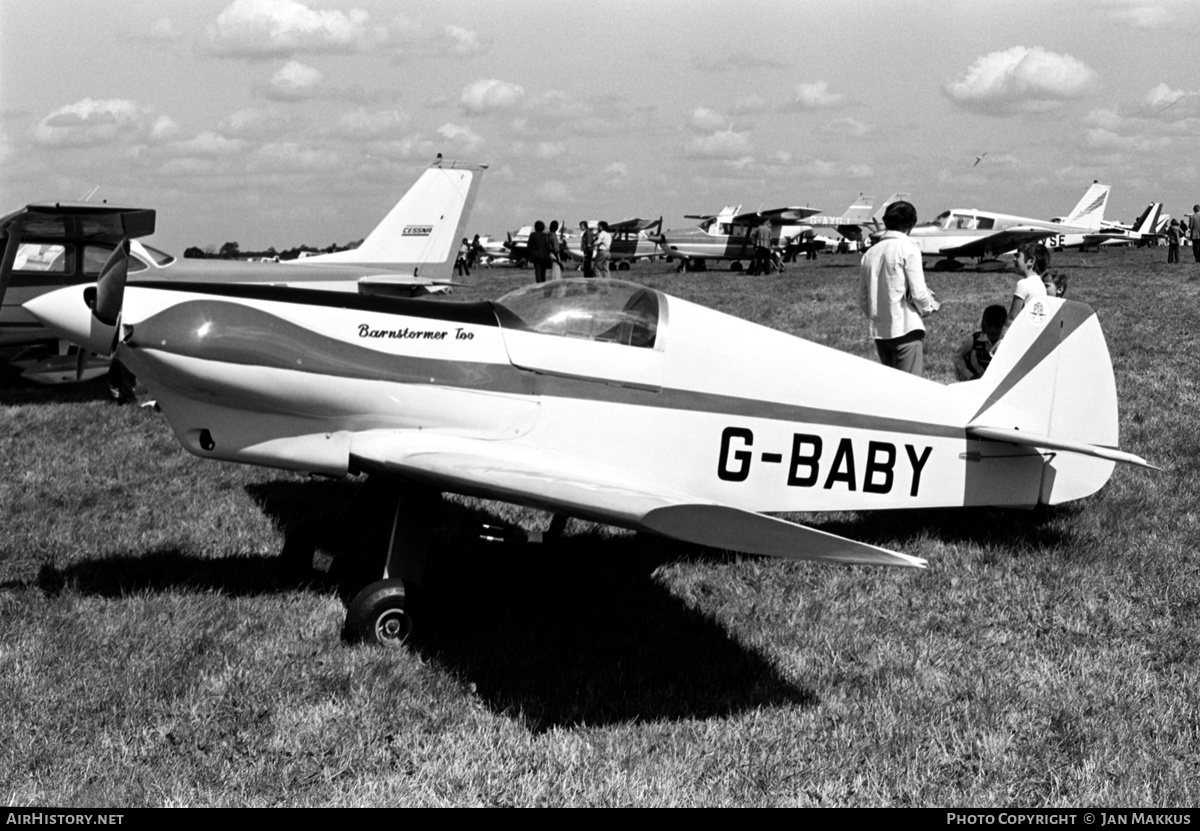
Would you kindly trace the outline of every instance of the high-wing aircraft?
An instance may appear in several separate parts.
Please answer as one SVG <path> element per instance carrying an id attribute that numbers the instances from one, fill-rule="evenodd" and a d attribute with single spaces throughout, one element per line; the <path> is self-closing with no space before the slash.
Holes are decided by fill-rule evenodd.
<path id="1" fill-rule="evenodd" d="M 367 482 L 338 525 L 318 543 L 290 548 L 303 567 L 341 574 L 368 573 L 347 585 L 347 632 L 385 644 L 401 644 L 412 630 L 411 588 L 421 580 L 443 491 L 526 505 L 562 516 L 573 516 L 737 552 L 825 562 L 923 567 L 924 560 L 760 513 L 1055 504 L 1088 496 L 1104 485 L 1117 462 L 1150 465 L 1118 448 L 1117 389 L 1099 321 L 1086 304 L 1040 297 L 1021 311 L 982 380 L 945 386 L 623 281 L 571 279 L 521 288 L 495 301 L 469 303 L 318 292 L 254 285 L 124 284 L 121 245 L 94 287 L 67 287 L 28 302 L 27 308 L 57 334 L 125 361 L 154 395 L 181 445 L 197 456 L 339 477 L 365 473 Z M 372 511 L 385 511 L 391 522 L 390 540 L 375 551 L 354 544 L 354 531 Z"/>
<path id="2" fill-rule="evenodd" d="M 653 238 L 667 257 L 681 260 L 681 269 L 701 271 L 706 269 L 708 260 L 732 260 L 731 271 L 742 270 L 741 260 L 753 260 L 755 248 L 751 233 L 766 220 L 771 222 L 774 235 L 773 246 L 777 248 L 787 244 L 788 239 L 807 228 L 800 224 L 807 218 L 820 213 L 819 208 L 791 207 L 742 213 L 739 205 L 725 207 L 716 215 L 686 215 L 685 218 L 702 220 L 699 225 L 691 228 L 665 231 Z"/>
<path id="3" fill-rule="evenodd" d="M 657 220 L 648 220 L 635 217 L 607 223 L 608 230 L 612 237 L 610 252 L 610 260 L 618 270 L 628 270 L 633 262 L 642 259 L 651 259 L 662 254 L 655 237 L 662 226 L 662 216 Z M 582 232 L 577 228 L 566 235 L 566 252 L 573 259 L 582 261 L 584 257 Z M 589 227 L 595 229 L 598 225 L 598 221 L 589 221 Z"/>
<path id="4" fill-rule="evenodd" d="M 1087 237 L 1100 231 L 1111 186 L 1093 183 L 1072 211 L 1063 220 L 1041 220 L 974 209 L 953 209 L 945 211 L 929 222 L 918 225 L 908 234 L 924 253 L 944 257 L 934 265 L 933 270 L 955 270 L 962 267 L 961 258 L 994 259 L 1028 242 L 1045 240 L 1047 245 L 1057 249 L 1083 246 Z"/>
<path id="5" fill-rule="evenodd" d="M 155 232 L 156 211 L 82 203 L 33 204 L 0 218 L 4 255 L 0 268 L 0 348 L 29 347 L 16 359 L 27 378 L 46 383 L 69 382 L 105 371 L 104 362 L 79 363 L 79 359 L 20 307 L 41 293 L 66 285 L 93 281 L 119 241 L 128 239 L 129 273 L 131 282 L 153 281 L 223 283 L 264 283 L 374 294 L 412 295 L 442 290 L 450 284 L 457 252 L 485 166 L 437 159 L 356 249 L 311 256 L 285 263 L 179 259 L 135 240 Z"/>

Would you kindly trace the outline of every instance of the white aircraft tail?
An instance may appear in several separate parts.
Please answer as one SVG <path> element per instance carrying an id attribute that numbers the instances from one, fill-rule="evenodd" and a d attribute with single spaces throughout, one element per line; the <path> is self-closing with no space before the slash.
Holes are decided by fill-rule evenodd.
<path id="1" fill-rule="evenodd" d="M 1152 235 L 1156 232 L 1160 215 L 1162 210 L 1162 203 L 1150 203 L 1133 226 L 1133 231 L 1137 233 Z"/>
<path id="2" fill-rule="evenodd" d="M 844 224 L 852 224 L 859 225 L 866 224 L 870 221 L 875 200 L 874 196 L 861 194 L 858 198 L 844 213 L 842 217 Z"/>
<path id="3" fill-rule="evenodd" d="M 1064 220 L 1064 224 L 1072 226 L 1099 230 L 1101 227 L 1110 190 L 1110 186 L 1094 182 Z"/>
<path id="4" fill-rule="evenodd" d="M 894 202 L 907 199 L 910 194 L 897 192 L 892 194 L 876 207 L 875 211 L 870 217 L 871 223 L 879 228 L 883 228 L 883 216 L 888 206 Z"/>
<path id="5" fill-rule="evenodd" d="M 978 398 L 977 410 L 967 425 L 968 436 L 1038 449 L 1046 458 L 1039 500 L 1048 505 L 1089 496 L 1105 484 L 1117 461 L 1153 468 L 1140 457 L 1118 450 L 1118 417 L 1116 388 L 1110 357 L 1098 319 L 1089 305 L 1049 297 L 1032 299 L 1009 328 L 983 378 L 963 384 L 964 393 Z"/>
<path id="6" fill-rule="evenodd" d="M 357 249 L 314 256 L 302 260 L 304 264 L 347 264 L 385 268 L 425 278 L 450 279 L 461 241 L 466 235 L 466 225 L 486 166 L 439 159 L 429 167 Z"/>

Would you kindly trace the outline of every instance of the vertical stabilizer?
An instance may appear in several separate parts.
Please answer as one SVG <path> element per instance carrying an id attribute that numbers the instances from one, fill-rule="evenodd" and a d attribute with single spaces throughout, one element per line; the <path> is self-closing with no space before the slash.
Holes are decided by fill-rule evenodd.
<path id="1" fill-rule="evenodd" d="M 1009 432 L 1016 436 L 1045 437 L 1044 447 L 1071 445 L 1116 449 L 1118 444 L 1118 418 L 1116 386 L 1108 349 L 1095 312 L 1086 304 L 1054 298 L 1032 298 L 1008 330 L 983 378 L 961 385 L 979 400 L 967 430 Z M 1053 505 L 1092 494 L 1107 481 L 1115 464 L 1109 459 L 1069 452 L 1048 451 L 1040 501 Z M 1036 440 L 1014 442 L 1038 447 Z"/>
<path id="2" fill-rule="evenodd" d="M 845 212 L 842 218 L 845 221 L 841 224 L 854 224 L 859 225 L 868 223 L 871 217 L 875 200 L 874 196 L 861 194 L 858 198 Z"/>
<path id="3" fill-rule="evenodd" d="M 1110 186 L 1094 182 L 1064 220 L 1064 224 L 1072 226 L 1099 230 L 1102 224 L 1109 194 Z"/>
<path id="4" fill-rule="evenodd" d="M 1133 229 L 1136 233 L 1151 235 L 1155 233 L 1162 210 L 1162 203 L 1151 203 L 1139 218 L 1134 224 Z"/>
<path id="5" fill-rule="evenodd" d="M 467 235 L 466 226 L 486 165 L 450 161 L 438 158 L 422 175 L 357 249 L 309 257 L 299 262 L 306 265 L 342 264 L 386 268 L 424 278 L 451 278 L 461 239 Z"/>

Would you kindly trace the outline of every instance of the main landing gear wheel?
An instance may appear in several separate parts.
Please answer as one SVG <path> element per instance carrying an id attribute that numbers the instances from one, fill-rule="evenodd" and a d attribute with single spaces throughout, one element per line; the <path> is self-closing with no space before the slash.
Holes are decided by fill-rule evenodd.
<path id="1" fill-rule="evenodd" d="M 396 649 L 403 647 L 412 635 L 414 624 L 408 609 L 410 600 L 407 596 L 403 580 L 385 579 L 370 584 L 361 590 L 350 603 L 346 620 L 347 636 L 357 640 Z"/>

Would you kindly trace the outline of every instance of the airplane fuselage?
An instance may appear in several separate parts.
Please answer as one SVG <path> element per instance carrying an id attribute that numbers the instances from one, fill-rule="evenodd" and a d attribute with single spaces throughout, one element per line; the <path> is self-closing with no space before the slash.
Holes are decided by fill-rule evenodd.
<path id="1" fill-rule="evenodd" d="M 978 242 L 1005 230 L 1020 228 L 1048 232 L 1043 242 L 1049 247 L 1059 249 L 1084 246 L 1086 236 L 1096 233 L 1094 229 L 1070 226 L 1050 221 L 970 209 L 955 209 L 944 213 L 931 222 L 919 224 L 910 231 L 909 236 L 920 248 L 923 254 L 944 255 L 961 247 Z M 990 257 L 997 257 L 1014 249 L 1002 245 L 999 250 L 991 250 Z"/>
<path id="2" fill-rule="evenodd" d="M 207 288 L 202 295 L 172 288 L 129 286 L 124 321 L 133 330 L 116 352 L 155 396 L 183 446 L 203 457 L 340 476 L 355 469 L 356 446 L 383 434 L 398 435 L 418 453 L 422 442 L 491 441 L 495 452 L 523 459 L 534 453 L 547 468 L 593 472 L 597 481 L 618 480 L 636 487 L 640 469 L 655 469 L 659 485 L 689 496 L 755 511 L 814 511 L 969 505 L 1033 505 L 1038 501 L 1044 459 L 1029 449 L 969 439 L 964 430 L 973 409 L 959 391 L 654 292 L 659 311 L 651 344 L 624 343 L 540 332 L 499 304 L 398 300 L 309 293 L 258 292 L 252 287 Z M 464 475 L 459 491 L 500 498 L 475 476 Z M 830 375 L 861 379 L 852 390 L 823 383 Z"/>

